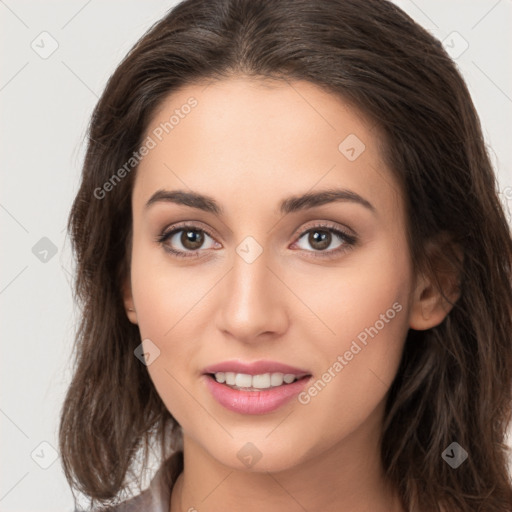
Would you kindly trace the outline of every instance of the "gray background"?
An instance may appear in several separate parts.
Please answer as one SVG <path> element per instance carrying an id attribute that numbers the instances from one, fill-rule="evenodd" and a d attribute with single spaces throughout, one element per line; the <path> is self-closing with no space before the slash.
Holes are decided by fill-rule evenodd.
<path id="1" fill-rule="evenodd" d="M 3 58 L 0 68 L 0 125 L 2 145 L 0 204 L 0 226 L 2 242 L 2 264 L 0 268 L 0 303 L 2 352 L 0 378 L 0 423 L 1 441 L 0 512 L 72 510 L 71 494 L 63 476 L 57 451 L 58 414 L 70 376 L 69 360 L 76 315 L 70 288 L 73 265 L 65 230 L 66 220 L 78 183 L 79 172 L 84 153 L 83 139 L 91 112 L 109 76 L 136 40 L 176 2 L 160 0 L 128 1 L 121 2 L 92 0 L 44 1 L 0 0 L 0 36 Z M 498 175 L 504 204 L 512 204 L 512 185 L 510 133 L 512 126 L 512 35 L 512 0 L 447 1 L 401 0 L 395 2 L 441 40 L 445 40 L 468 84 L 481 118 L 487 143 Z M 50 56 L 53 44 L 59 46 Z"/>

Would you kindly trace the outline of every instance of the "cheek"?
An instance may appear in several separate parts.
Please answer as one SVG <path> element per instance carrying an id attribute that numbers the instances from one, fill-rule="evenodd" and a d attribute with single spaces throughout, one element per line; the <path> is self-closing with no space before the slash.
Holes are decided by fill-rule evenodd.
<path id="1" fill-rule="evenodd" d="M 152 340 L 148 347 L 158 354 L 147 368 L 150 378 L 166 407 L 185 429 L 193 428 L 188 423 L 188 419 L 202 413 L 200 408 L 194 413 L 199 404 L 187 390 L 187 382 L 196 370 L 191 366 L 197 347 L 194 342 L 194 336 L 197 332 L 195 323 L 191 324 L 191 320 L 196 312 L 194 307 L 206 293 L 208 287 L 203 281 L 199 282 L 199 278 L 194 279 L 192 270 L 173 268 L 167 260 L 167 256 L 160 251 L 142 246 L 136 247 L 132 255 L 131 277 L 132 281 L 132 291 L 137 312 L 137 320 L 142 340 Z"/>
<path id="2" fill-rule="evenodd" d="M 412 274 L 405 240 L 390 242 L 383 240 L 350 255 L 339 267 L 332 269 L 322 278 L 319 273 L 300 279 L 302 296 L 307 297 L 308 306 L 322 321 L 326 328 L 323 342 L 324 352 L 331 354 L 342 349 L 361 332 L 378 322 L 377 327 L 384 327 L 379 330 L 390 333 L 390 343 L 395 339 L 391 331 L 403 332 L 404 325 L 408 325 L 406 311 L 411 291 Z M 391 308 L 397 302 L 401 307 Z M 396 309 L 401 309 L 399 315 Z M 381 314 L 386 317 L 381 320 Z"/>
<path id="3" fill-rule="evenodd" d="M 164 390 L 173 385 L 171 376 L 187 371 L 187 362 L 191 361 L 194 346 L 193 339 L 193 332 L 186 332 L 189 319 L 194 313 L 194 306 L 205 292 L 192 278 L 190 273 L 171 266 L 164 251 L 141 243 L 134 246 L 131 270 L 132 289 L 141 339 L 149 339 L 156 347 L 160 357 L 147 368 L 153 379 L 165 381 Z M 163 375 L 157 379 L 157 372 Z"/>
<path id="4" fill-rule="evenodd" d="M 180 319 L 186 316 L 193 306 L 205 292 L 204 279 L 202 286 L 194 275 L 192 268 L 179 268 L 172 265 L 171 258 L 163 249 L 151 245 L 143 241 L 134 244 L 131 268 L 132 291 L 137 312 L 137 319 L 142 337 L 164 340 L 171 337 Z"/>
<path id="5" fill-rule="evenodd" d="M 322 311 L 325 322 L 333 332 L 317 340 L 316 350 L 322 354 L 323 367 L 302 398 L 305 408 L 323 424 L 333 424 L 332 419 L 337 418 L 335 424 L 328 427 L 334 429 L 332 435 L 340 428 L 348 432 L 364 421 L 384 398 L 397 372 L 408 327 L 407 309 L 411 283 L 411 270 L 404 241 L 402 245 L 383 245 L 366 251 L 356 258 L 353 265 L 347 264 L 329 284 L 328 300 L 317 296 L 316 311 Z"/>

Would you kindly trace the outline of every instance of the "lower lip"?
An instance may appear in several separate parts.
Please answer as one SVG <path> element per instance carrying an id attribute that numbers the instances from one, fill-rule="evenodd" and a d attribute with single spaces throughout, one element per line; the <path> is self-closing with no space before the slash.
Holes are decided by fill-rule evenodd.
<path id="1" fill-rule="evenodd" d="M 214 398 L 223 406 L 231 411 L 243 414 L 262 414 L 272 412 L 285 404 L 301 392 L 311 377 L 305 377 L 292 383 L 279 386 L 258 391 L 242 391 L 230 388 L 229 386 L 219 383 L 212 377 L 205 374 L 206 384 Z"/>

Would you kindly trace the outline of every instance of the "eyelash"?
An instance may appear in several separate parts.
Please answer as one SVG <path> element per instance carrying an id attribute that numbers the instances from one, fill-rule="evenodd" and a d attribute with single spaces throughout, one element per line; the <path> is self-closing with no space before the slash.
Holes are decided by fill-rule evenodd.
<path id="1" fill-rule="evenodd" d="M 332 233 L 344 242 L 340 247 L 327 251 L 305 251 L 316 253 L 314 257 L 323 258 L 333 258 L 345 252 L 354 246 L 357 242 L 357 238 L 347 233 L 332 225 L 323 223 L 319 223 L 312 226 L 297 235 L 296 241 L 300 240 L 303 236 L 316 229 L 326 231 Z M 172 229 L 163 232 L 156 237 L 156 242 L 163 246 L 164 250 L 176 257 L 183 258 L 199 257 L 200 249 L 193 251 L 178 251 L 168 246 L 164 243 L 177 233 L 188 230 L 207 234 L 210 238 L 215 239 L 208 230 L 192 224 L 180 224 L 171 226 Z"/>

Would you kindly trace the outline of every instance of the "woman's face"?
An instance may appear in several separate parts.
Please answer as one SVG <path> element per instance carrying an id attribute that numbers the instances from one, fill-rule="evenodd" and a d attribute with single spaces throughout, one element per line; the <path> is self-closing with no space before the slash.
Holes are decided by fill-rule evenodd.
<path id="1" fill-rule="evenodd" d="M 363 116 L 336 97 L 307 82 L 274 83 L 238 78 L 203 86 L 188 86 L 170 96 L 153 119 L 145 136 L 147 152 L 138 168 L 133 193 L 133 245 L 131 259 L 131 287 L 125 302 L 136 310 L 127 314 L 139 326 L 151 378 L 166 407 L 182 427 L 185 437 L 223 465 L 272 471 L 289 468 L 331 451 L 377 439 L 386 395 L 396 373 L 410 322 L 414 278 L 406 238 L 404 204 L 397 184 L 381 159 L 378 131 Z M 218 377 L 239 386 L 272 387 L 259 391 L 240 390 L 215 381 L 209 374 L 215 372 L 236 374 Z M 280 373 L 303 377 L 294 384 L 283 382 Z M 251 368 L 242 365 L 262 361 L 263 365 Z M 279 363 L 296 369 L 281 369 Z"/>

